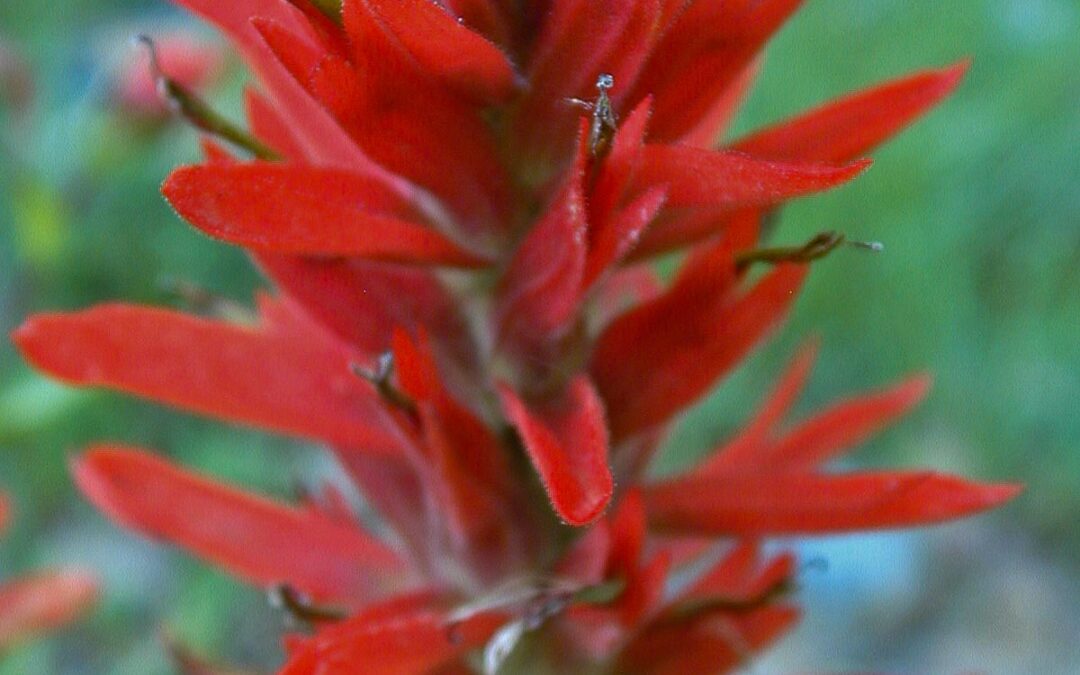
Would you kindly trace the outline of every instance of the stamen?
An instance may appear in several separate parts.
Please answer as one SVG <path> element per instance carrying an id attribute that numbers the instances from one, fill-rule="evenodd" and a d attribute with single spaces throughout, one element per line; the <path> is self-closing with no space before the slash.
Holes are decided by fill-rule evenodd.
<path id="1" fill-rule="evenodd" d="M 592 122 L 590 128 L 590 149 L 594 157 L 602 157 L 608 153 L 617 128 L 617 118 L 612 107 L 608 92 L 614 85 L 614 79 L 612 75 L 604 73 L 597 78 L 596 85 L 598 93 L 596 102 L 593 108 Z"/>
<path id="2" fill-rule="evenodd" d="M 145 35 L 139 35 L 134 39 L 147 49 L 151 71 L 154 78 L 159 95 L 173 112 L 181 117 L 198 129 L 229 142 L 249 152 L 257 158 L 270 161 L 283 159 L 275 151 L 262 143 L 215 111 L 206 103 L 182 85 L 169 77 L 162 69 L 153 40 Z"/>
<path id="3" fill-rule="evenodd" d="M 566 102 L 592 113 L 592 117 L 589 140 L 591 153 L 594 158 L 599 158 L 607 154 L 617 128 L 617 118 L 612 107 L 608 92 L 614 85 L 614 79 L 612 75 L 603 73 L 598 76 L 595 86 L 598 92 L 595 102 L 576 98 L 566 98 Z"/>
<path id="4" fill-rule="evenodd" d="M 751 249 L 737 253 L 735 258 L 737 267 L 742 270 L 754 263 L 762 263 L 777 264 L 786 262 L 801 263 L 808 263 L 823 258 L 842 245 L 873 252 L 882 252 L 885 246 L 879 242 L 848 241 L 843 234 L 833 231 L 826 231 L 818 234 L 800 246 Z"/>
<path id="5" fill-rule="evenodd" d="M 343 620 L 347 617 L 346 613 L 340 610 L 315 605 L 307 598 L 287 584 L 279 584 L 269 590 L 268 595 L 271 606 L 286 613 L 289 618 L 299 623 L 308 623 L 313 624 L 335 622 Z"/>
<path id="6" fill-rule="evenodd" d="M 416 415 L 416 405 L 414 401 L 395 387 L 391 381 L 393 370 L 393 352 L 386 351 L 378 357 L 374 371 L 354 363 L 351 367 L 354 374 L 370 383 L 387 403 L 402 410 L 411 415 Z"/>

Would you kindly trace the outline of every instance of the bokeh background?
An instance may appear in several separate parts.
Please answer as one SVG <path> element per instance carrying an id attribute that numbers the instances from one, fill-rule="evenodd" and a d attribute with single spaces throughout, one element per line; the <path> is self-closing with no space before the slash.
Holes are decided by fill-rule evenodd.
<path id="1" fill-rule="evenodd" d="M 731 431 L 759 399 L 796 346 L 810 334 L 821 337 L 823 352 L 800 412 L 925 368 L 936 374 L 934 392 L 915 414 L 852 457 L 852 465 L 918 465 L 1028 483 L 1027 494 L 996 513 L 955 525 L 914 532 L 815 540 L 796 544 L 813 563 L 800 576 L 808 619 L 778 650 L 752 664 L 752 672 L 874 670 L 894 672 L 1076 673 L 1080 666 L 1080 341 L 1080 4 L 1075 0 L 815 0 L 771 43 L 759 84 L 735 130 L 779 118 L 843 92 L 918 68 L 973 57 L 974 67 L 956 97 L 876 155 L 876 167 L 848 187 L 785 209 L 776 240 L 796 242 L 826 228 L 886 243 L 883 255 L 842 251 L 819 263 L 789 325 L 690 416 L 674 438 L 660 470 L 685 462 Z M 211 242 L 177 220 L 157 192 L 171 166 L 197 158 L 196 134 L 179 124 L 152 120 L 117 102 L 115 80 L 132 53 L 131 35 L 189 30 L 213 43 L 214 36 L 162 1 L 0 2 L 0 332 L 6 334 L 32 311 L 76 308 L 111 299 L 176 305 L 170 286 L 184 280 L 245 303 L 263 283 L 238 251 Z M 14 525 L 0 542 L 0 579 L 64 561 L 96 567 L 105 581 L 104 601 L 86 621 L 54 637 L 2 655 L 0 673 L 172 673 L 158 638 L 164 627 L 204 652 L 257 668 L 275 664 L 281 620 L 259 594 L 169 548 L 122 533 L 90 509 L 74 491 L 67 473 L 68 456 L 96 438 L 143 444 L 225 479 L 285 498 L 311 476 L 334 471 L 313 447 L 181 414 L 105 392 L 68 390 L 29 371 L 6 341 L 0 341 L 0 485 L 15 501 Z M 245 73 L 229 60 L 207 96 L 237 119 Z"/>

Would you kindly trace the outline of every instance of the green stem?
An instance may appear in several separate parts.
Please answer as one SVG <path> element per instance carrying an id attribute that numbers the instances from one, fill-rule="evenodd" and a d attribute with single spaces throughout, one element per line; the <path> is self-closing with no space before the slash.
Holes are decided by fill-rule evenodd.
<path id="1" fill-rule="evenodd" d="M 145 35 L 141 35 L 136 39 L 148 49 L 151 67 L 159 93 L 173 111 L 198 129 L 228 142 L 249 152 L 258 159 L 273 161 L 282 160 L 280 155 L 223 116 L 185 87 L 169 77 L 162 71 L 153 41 Z"/>

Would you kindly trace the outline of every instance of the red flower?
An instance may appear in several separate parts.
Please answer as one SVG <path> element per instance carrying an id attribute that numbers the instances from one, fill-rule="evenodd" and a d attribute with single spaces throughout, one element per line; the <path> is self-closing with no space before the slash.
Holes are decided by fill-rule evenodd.
<path id="1" fill-rule="evenodd" d="M 108 386 L 200 413 L 325 442 L 395 535 L 385 539 L 369 533 L 334 490 L 295 506 L 264 500 L 188 473 L 146 452 L 115 446 L 95 447 L 74 462 L 75 479 L 92 502 L 127 527 L 170 540 L 258 585 L 288 584 L 288 604 L 319 627 L 313 637 L 291 639 L 286 674 L 467 672 L 467 654 L 484 644 L 487 669 L 495 669 L 523 638 L 561 673 L 589 662 L 632 673 L 706 672 L 729 668 L 786 631 L 799 616 L 787 597 L 795 567 L 790 555 L 764 556 L 761 537 L 921 525 L 967 515 L 1003 503 L 1019 490 L 927 472 L 828 473 L 821 466 L 909 409 L 927 390 L 924 377 L 839 405 L 788 430 L 779 425 L 808 374 L 812 353 L 805 350 L 745 431 L 683 475 L 655 483 L 645 471 L 667 427 L 755 348 L 783 319 L 814 260 L 842 241 L 830 234 L 793 249 L 758 249 L 761 215 L 789 199 L 841 185 L 869 165 L 859 158 L 946 96 L 960 81 L 965 65 L 919 73 L 837 101 L 717 150 L 711 149 L 750 84 L 761 47 L 801 3 L 796 0 L 529 0 L 347 0 L 343 3 L 181 0 L 227 32 L 259 75 L 265 93 L 248 92 L 248 115 L 256 140 L 225 134 L 264 159 L 242 162 L 208 141 L 208 163 L 175 170 L 162 188 L 168 201 L 197 228 L 248 249 L 277 291 L 259 299 L 259 320 L 243 324 L 123 304 L 31 318 L 14 337 L 33 364 L 73 384 Z M 638 261 L 684 247 L 689 256 L 666 288 Z M 719 559 L 678 596 L 665 590 L 672 571 Z M 292 591 L 344 610 L 347 620 L 304 604 Z M 745 272 L 756 262 L 774 266 L 755 282 Z"/>
<path id="2" fill-rule="evenodd" d="M 55 630 L 75 620 L 85 613 L 95 603 L 98 592 L 98 585 L 95 577 L 87 571 L 74 568 L 63 568 L 39 572 L 0 584 L 0 651 L 5 651 L 17 643 Z M 6 526 L 8 518 L 8 503 L 4 496 L 0 494 L 0 530 Z"/>

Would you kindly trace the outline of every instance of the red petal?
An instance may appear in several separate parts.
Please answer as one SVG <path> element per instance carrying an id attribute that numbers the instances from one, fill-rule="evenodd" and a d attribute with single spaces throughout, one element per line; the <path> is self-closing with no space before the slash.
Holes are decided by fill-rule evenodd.
<path id="1" fill-rule="evenodd" d="M 736 535 L 745 536 L 836 533 L 860 530 L 907 527 L 935 523 L 967 516 L 1002 504 L 1018 494 L 1021 487 L 1011 484 L 981 484 L 930 472 L 893 472 L 832 475 L 780 473 L 735 474 L 704 478 L 677 479 L 652 486 L 645 491 L 647 509 L 653 524 L 663 529 L 719 536 Z"/>
<path id="2" fill-rule="evenodd" d="M 656 123 L 652 130 L 653 139 L 671 143 L 698 128 L 728 93 L 765 43 L 799 6 L 803 0 L 700 0 L 689 4 L 675 20 L 653 52 L 647 66 L 635 88 L 635 98 L 649 94 L 657 98 Z"/>
<path id="3" fill-rule="evenodd" d="M 447 624 L 442 614 L 407 600 L 396 600 L 369 608 L 349 620 L 325 628 L 295 649 L 280 675 L 356 675 L 360 666 L 364 675 L 425 675 L 440 667 L 450 665 L 487 641 L 499 626 L 502 617 L 482 614 L 454 626 Z"/>
<path id="4" fill-rule="evenodd" d="M 713 151 L 687 146 L 646 145 L 644 160 L 635 182 L 641 188 L 653 185 L 668 185 L 668 207 L 703 206 L 717 210 L 774 205 L 793 198 L 833 188 L 852 179 L 870 165 L 869 159 L 842 165 L 832 165 L 816 163 L 791 163 L 763 160 L 735 151 Z"/>
<path id="5" fill-rule="evenodd" d="M 619 672 L 631 672 L 641 675 L 684 675 L 690 673 L 714 673 L 725 672 L 744 663 L 750 652 L 759 650 L 780 637 L 796 623 L 800 614 L 798 609 L 786 606 L 768 606 L 743 614 L 713 612 L 688 621 L 658 622 L 641 633 L 625 648 L 619 659 Z"/>
<path id="6" fill-rule="evenodd" d="M 229 166 L 212 165 L 184 167 L 172 172 L 161 190 L 180 215 L 210 235 L 253 248 L 296 254 L 335 256 L 359 256 L 398 262 L 477 266 L 485 261 L 466 251 L 433 230 L 396 217 L 405 207 L 397 196 L 378 181 L 344 170 L 260 162 Z"/>
<path id="7" fill-rule="evenodd" d="M 663 423 L 710 389 L 716 380 L 734 367 L 784 316 L 808 271 L 802 266 L 780 265 L 744 294 L 735 294 L 729 289 L 734 279 L 734 266 L 728 252 L 701 271 L 691 270 L 664 295 L 630 311 L 613 321 L 597 340 L 590 369 L 608 409 L 612 436 L 616 441 Z"/>
<path id="8" fill-rule="evenodd" d="M 503 410 L 520 434 L 530 458 L 558 515 L 570 525 L 584 525 L 596 519 L 608 504 L 613 492 L 613 480 L 608 464 L 608 439 L 602 404 L 593 387 L 586 378 L 579 376 L 570 382 L 562 398 L 532 409 L 506 385 L 498 387 Z"/>
<path id="9" fill-rule="evenodd" d="M 969 66 L 967 61 L 940 70 L 920 72 L 832 102 L 798 117 L 755 133 L 735 143 L 734 148 L 759 156 L 787 160 L 842 162 L 854 159 L 887 140 L 946 97 L 958 86 Z"/>
<path id="10" fill-rule="evenodd" d="M 402 574 L 402 560 L 391 550 L 356 527 L 346 527 L 309 509 L 291 507 L 245 493 L 182 470 L 150 454 L 121 446 L 103 446 L 90 449 L 72 464 L 75 481 L 84 494 L 94 505 L 120 524 L 144 534 L 175 543 L 249 581 L 264 586 L 286 583 L 320 601 L 358 601 Z"/>
<path id="11" fill-rule="evenodd" d="M 0 649 L 6 650 L 16 643 L 31 636 L 57 629 L 85 614 L 98 598 L 98 584 L 96 578 L 89 572 L 73 569 L 60 569 L 52 571 L 40 572 L 33 576 L 20 578 L 0 585 Z"/>
<path id="12" fill-rule="evenodd" d="M 482 102 L 504 101 L 514 93 L 516 76 L 512 64 L 501 50 L 481 35 L 472 31 L 431 0 L 348 0 L 361 4 L 376 15 L 381 24 L 410 55 L 426 73 L 446 82 L 469 97 Z"/>
<path id="13" fill-rule="evenodd" d="M 349 353 L 329 345 L 317 331 L 295 336 L 269 325 L 256 328 L 203 319 L 166 310 L 116 304 L 69 314 L 41 314 L 28 319 L 12 336 L 26 358 L 37 367 L 72 384 L 110 387 L 199 413 L 379 453 L 397 454 L 401 445 L 372 389 L 349 372 Z"/>

